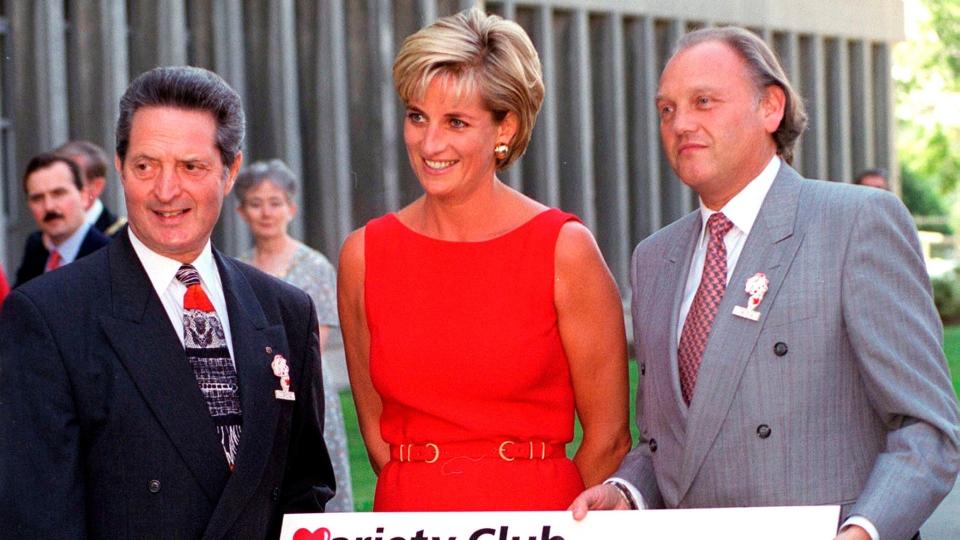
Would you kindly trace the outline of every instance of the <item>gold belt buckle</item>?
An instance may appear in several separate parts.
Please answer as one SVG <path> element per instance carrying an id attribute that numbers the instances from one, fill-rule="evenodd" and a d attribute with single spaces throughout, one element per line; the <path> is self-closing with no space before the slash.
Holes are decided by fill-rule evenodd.
<path id="1" fill-rule="evenodd" d="M 412 462 L 413 460 L 412 451 L 415 444 L 411 443 L 406 445 L 402 444 L 399 445 L 399 460 L 401 463 L 405 462 Z M 429 464 L 437 462 L 440 456 L 440 451 L 438 445 L 433 443 L 426 443 L 422 446 L 432 449 L 434 452 L 434 456 L 430 459 L 425 459 L 424 462 Z"/>
<path id="2" fill-rule="evenodd" d="M 511 444 L 515 444 L 513 441 L 507 440 L 501 443 L 499 447 L 498 452 L 500 458 L 505 461 L 514 461 L 515 458 L 509 457 L 505 455 L 506 445 Z"/>
<path id="3" fill-rule="evenodd" d="M 426 443 L 424 446 L 428 448 L 432 448 L 434 451 L 434 457 L 424 462 L 429 464 L 435 462 L 439 459 L 440 453 L 439 449 L 437 445 L 433 443 Z"/>
<path id="4" fill-rule="evenodd" d="M 529 441 L 529 459 L 534 461 L 535 457 L 535 445 L 534 441 Z M 544 441 L 540 441 L 541 452 L 540 453 L 540 460 L 546 460 L 546 444 Z"/>

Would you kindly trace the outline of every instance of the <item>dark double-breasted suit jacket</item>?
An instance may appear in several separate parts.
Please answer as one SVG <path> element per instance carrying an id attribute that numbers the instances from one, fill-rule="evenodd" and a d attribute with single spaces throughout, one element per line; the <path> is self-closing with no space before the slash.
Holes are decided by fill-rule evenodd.
<path id="1" fill-rule="evenodd" d="M 107 248 L 18 288 L 7 300 L 0 318 L 0 497 L 0 531 L 12 538 L 276 538 L 283 512 L 321 511 L 335 484 L 323 438 L 323 402 L 316 314 L 307 294 L 214 251 L 224 288 L 239 381 L 244 426 L 234 473 L 229 471 L 219 439 L 179 339 L 125 232 Z M 295 401 L 277 400 L 273 392 L 281 387 L 270 366 L 277 353 L 287 358 Z"/>
<path id="2" fill-rule="evenodd" d="M 24 249 L 24 255 L 16 274 L 14 288 L 30 280 L 43 274 L 49 256 L 49 252 L 43 243 L 41 231 L 35 231 L 28 236 Z M 106 245 L 110 242 L 110 238 L 94 227 L 90 227 L 84 237 L 76 258 L 79 259 L 88 255 Z"/>

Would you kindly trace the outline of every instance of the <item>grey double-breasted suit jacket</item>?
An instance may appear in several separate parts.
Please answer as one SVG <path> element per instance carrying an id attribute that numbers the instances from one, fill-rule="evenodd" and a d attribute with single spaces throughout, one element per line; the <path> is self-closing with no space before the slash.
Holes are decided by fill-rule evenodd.
<path id="1" fill-rule="evenodd" d="M 844 515 L 863 515 L 878 528 L 882 540 L 900 540 L 912 536 L 952 486 L 960 464 L 957 404 L 942 350 L 942 333 L 913 222 L 900 201 L 882 190 L 804 179 L 784 163 L 762 206 L 731 277 L 710 334 L 689 409 L 680 394 L 677 360 L 677 322 L 689 265 L 702 225 L 698 210 L 657 232 L 636 247 L 632 267 L 634 332 L 640 376 L 637 399 L 639 443 L 624 460 L 616 476 L 634 482 L 648 506 L 665 508 L 841 504 Z M 746 306 L 745 281 L 760 271 L 769 278 L 769 289 L 758 308 L 761 314 L 757 322 L 731 314 L 736 305 Z"/>

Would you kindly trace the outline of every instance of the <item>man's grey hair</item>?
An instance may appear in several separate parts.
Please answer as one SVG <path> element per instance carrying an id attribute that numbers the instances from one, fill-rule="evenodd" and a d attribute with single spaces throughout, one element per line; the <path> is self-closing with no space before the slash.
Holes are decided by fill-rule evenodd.
<path id="1" fill-rule="evenodd" d="M 128 148 L 133 116 L 142 107 L 168 107 L 207 112 L 213 115 L 217 125 L 216 142 L 224 167 L 229 170 L 240 153 L 245 131 L 245 117 L 240 96 L 217 74 L 205 69 L 191 66 L 156 67 L 138 76 L 129 86 L 121 98 L 116 133 L 116 152 L 123 163 Z"/>

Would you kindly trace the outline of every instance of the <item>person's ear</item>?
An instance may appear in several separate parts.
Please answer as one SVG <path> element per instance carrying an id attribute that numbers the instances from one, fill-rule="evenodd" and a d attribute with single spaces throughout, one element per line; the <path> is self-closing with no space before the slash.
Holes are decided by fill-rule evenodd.
<path id="1" fill-rule="evenodd" d="M 238 151 L 233 163 L 230 167 L 224 190 L 224 195 L 229 194 L 234 185 L 235 181 L 243 162 L 243 155 L 242 151 Z"/>
<path id="2" fill-rule="evenodd" d="M 496 144 L 505 144 L 509 147 L 513 147 L 514 138 L 519 128 L 519 119 L 516 113 L 510 110 L 498 124 Z"/>
<path id="3" fill-rule="evenodd" d="M 786 100 L 786 95 L 784 91 L 780 86 L 774 85 L 767 85 L 760 103 L 760 112 L 762 116 L 762 122 L 767 132 L 772 134 L 779 128 L 785 114 Z"/>
<path id="4" fill-rule="evenodd" d="M 122 171 L 123 165 L 122 160 L 118 154 L 116 154 L 114 164 L 114 165 L 122 184 L 124 180 L 123 173 L 123 169 Z"/>

